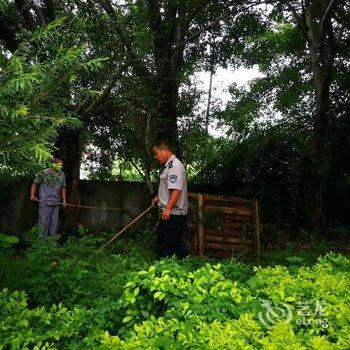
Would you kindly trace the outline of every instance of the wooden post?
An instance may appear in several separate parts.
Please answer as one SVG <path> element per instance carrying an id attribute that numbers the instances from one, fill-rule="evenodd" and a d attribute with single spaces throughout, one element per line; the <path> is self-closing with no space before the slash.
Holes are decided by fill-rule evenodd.
<path id="1" fill-rule="evenodd" d="M 203 257 L 204 253 L 204 239 L 203 220 L 203 196 L 204 195 L 200 194 L 198 196 L 198 231 L 197 229 L 198 235 L 198 255 L 202 257 Z"/>
<path id="2" fill-rule="evenodd" d="M 195 205 L 193 219 L 192 241 L 191 240 L 192 254 L 195 256 L 199 255 L 198 254 L 198 215 L 196 206 L 197 202 Z"/>
<path id="3" fill-rule="evenodd" d="M 188 229 L 189 237 L 188 237 L 191 248 L 191 254 L 195 256 L 199 255 L 198 254 L 198 193 L 188 193 L 188 221 L 187 225 Z"/>
<path id="4" fill-rule="evenodd" d="M 256 200 L 253 201 L 253 205 L 254 231 L 254 242 L 256 258 L 259 263 L 260 261 L 261 253 L 260 248 L 261 250 L 260 239 L 260 226 L 259 207 L 259 202 Z"/>
<path id="5" fill-rule="evenodd" d="M 243 226 L 241 240 L 241 248 L 242 252 L 245 252 L 246 246 L 246 226 L 247 225 Z"/>

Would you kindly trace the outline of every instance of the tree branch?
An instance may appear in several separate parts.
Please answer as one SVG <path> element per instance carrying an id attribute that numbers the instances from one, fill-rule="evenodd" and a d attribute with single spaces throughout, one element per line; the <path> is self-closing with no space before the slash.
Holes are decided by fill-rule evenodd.
<path id="1" fill-rule="evenodd" d="M 82 117 L 92 113 L 93 112 L 99 107 L 110 92 L 114 86 L 116 82 L 122 73 L 123 73 L 127 66 L 126 65 L 122 65 L 115 73 L 110 80 L 110 81 L 100 96 L 94 101 L 86 108 L 84 107 L 85 103 L 82 104 L 78 111 L 78 114 Z"/>
<path id="2" fill-rule="evenodd" d="M 231 16 L 234 12 L 235 11 L 230 11 L 229 13 L 225 15 L 218 18 L 211 22 L 206 26 L 189 37 L 183 41 L 173 48 L 173 51 L 175 51 L 179 49 L 181 47 L 185 45 L 189 42 L 196 38 L 201 34 L 206 31 L 213 26 L 222 20 L 223 20 Z"/>
<path id="3" fill-rule="evenodd" d="M 199 14 L 197 13 L 201 13 L 210 2 L 210 0 L 206 0 L 208 1 L 205 1 L 200 5 L 193 9 L 193 10 L 188 17 L 186 23 L 186 27 L 188 27 L 193 19 Z"/>
<path id="4" fill-rule="evenodd" d="M 191 36 L 184 40 L 173 48 L 173 52 L 177 50 L 181 47 L 185 45 L 189 42 L 198 37 L 204 32 L 219 22 L 228 18 L 233 15 L 238 13 L 237 9 L 238 8 L 234 7 L 228 13 L 224 15 L 219 17 L 213 21 L 210 22 L 210 23 L 200 30 L 193 34 Z M 252 2 L 245 8 L 247 9 L 252 6 L 256 5 L 256 3 Z M 262 1 L 258 3 L 261 4 L 268 3 L 268 1 Z M 226 5 L 229 6 L 231 5 Z"/>
<path id="5" fill-rule="evenodd" d="M 329 27 L 331 26 L 330 19 L 330 15 L 334 5 L 335 5 L 335 0 L 330 0 L 330 1 L 324 13 L 323 17 L 321 21 L 318 39 L 317 41 L 317 45 L 320 47 L 324 46 L 324 41 L 327 31 L 329 34 Z M 332 40 L 331 37 L 330 40 Z"/>
<path id="6" fill-rule="evenodd" d="M 294 7 L 288 2 L 287 1 L 287 6 L 288 8 L 292 13 L 296 21 L 300 26 L 305 36 L 306 37 L 307 37 L 308 29 L 305 12 L 306 12 L 305 8 L 305 4 L 303 0 L 301 7 L 301 15 L 299 15 Z"/>
<path id="7" fill-rule="evenodd" d="M 132 164 L 143 179 L 145 183 L 151 194 L 154 192 L 153 184 L 147 176 L 147 175 L 142 173 L 142 172 L 137 165 L 133 160 L 131 157 L 130 160 L 131 164 Z"/>
<path id="8" fill-rule="evenodd" d="M 159 4 L 154 0 L 147 0 L 148 9 L 150 26 L 154 36 L 160 34 L 160 31 L 162 20 L 160 13 L 160 11 Z"/>
<path id="9" fill-rule="evenodd" d="M 108 0 L 94 0 L 95 3 L 99 3 L 112 20 L 115 26 L 117 34 L 126 50 L 128 55 L 129 55 L 131 64 L 139 78 L 144 81 L 147 85 L 151 86 L 151 74 L 147 68 L 141 60 L 137 56 L 124 30 L 121 26 L 117 15 L 110 1 Z"/>
<path id="10" fill-rule="evenodd" d="M 335 4 L 335 0 L 330 0 L 330 1 L 326 9 L 322 19 L 321 21 L 320 32 L 320 37 L 321 37 L 325 30 L 325 24 L 327 20 L 328 22 L 329 16 L 330 14 L 332 9 Z"/>

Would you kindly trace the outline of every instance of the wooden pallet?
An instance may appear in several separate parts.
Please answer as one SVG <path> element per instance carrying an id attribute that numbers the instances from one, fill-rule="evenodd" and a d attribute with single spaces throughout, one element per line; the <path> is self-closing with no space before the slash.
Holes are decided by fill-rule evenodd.
<path id="1" fill-rule="evenodd" d="M 191 247 L 192 254 L 201 256 L 216 257 L 229 257 L 241 252 L 247 254 L 254 255 L 259 262 L 260 258 L 260 233 L 259 204 L 257 200 L 247 200 L 230 196 L 214 195 L 195 193 L 189 193 L 189 212 L 187 229 L 183 236 L 183 240 Z"/>

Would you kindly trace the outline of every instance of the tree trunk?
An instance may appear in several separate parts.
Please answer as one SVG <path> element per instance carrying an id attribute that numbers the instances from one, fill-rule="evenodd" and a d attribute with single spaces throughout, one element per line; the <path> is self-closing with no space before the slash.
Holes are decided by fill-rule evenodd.
<path id="1" fill-rule="evenodd" d="M 212 92 L 212 82 L 214 71 L 214 65 L 213 60 L 211 60 L 210 67 L 210 75 L 208 91 L 207 107 L 206 111 L 205 122 L 205 129 L 207 136 L 209 133 L 209 127 L 210 111 Z"/>
<path id="2" fill-rule="evenodd" d="M 328 142 L 329 118 L 328 114 L 329 104 L 329 97 L 331 72 L 326 70 L 322 72 L 316 72 L 315 78 L 316 96 L 316 107 L 313 130 L 314 136 L 314 145 L 315 159 L 314 166 L 315 170 L 314 174 L 315 178 L 314 189 L 314 198 L 315 202 L 314 209 L 314 230 L 323 236 L 326 231 L 326 216 L 324 202 L 323 204 L 326 183 L 325 182 L 327 170 Z"/>
<path id="3" fill-rule="evenodd" d="M 315 109 L 313 121 L 313 145 L 314 155 L 313 172 L 314 178 L 313 199 L 314 203 L 313 210 L 313 227 L 314 231 L 323 236 L 326 231 L 326 218 L 324 202 L 325 184 L 327 169 L 327 163 L 329 132 L 329 119 L 330 87 L 334 57 L 332 24 L 329 15 L 329 4 L 326 0 L 321 3 L 324 13 L 318 32 L 315 28 L 315 23 L 319 22 L 315 15 L 315 9 L 309 1 L 305 12 L 308 43 L 315 87 Z"/>
<path id="4" fill-rule="evenodd" d="M 163 78 L 159 83 L 160 87 L 159 101 L 157 111 L 158 122 L 157 135 L 158 140 L 165 140 L 169 141 L 173 145 L 178 156 L 181 156 L 180 146 L 179 142 L 177 121 L 178 117 L 178 109 L 177 105 L 178 95 L 178 85 L 174 78 L 168 76 Z"/>
<path id="5" fill-rule="evenodd" d="M 81 157 L 80 150 L 80 130 L 71 130 L 63 127 L 60 131 L 59 136 L 56 142 L 56 146 L 60 152 L 60 156 L 63 158 L 64 164 L 63 170 L 66 176 L 67 188 L 67 202 L 74 205 L 79 205 L 79 188 L 80 166 L 80 161 Z M 78 227 L 79 209 L 75 207 L 66 207 L 62 216 L 62 227 L 64 232 L 76 232 Z"/>
<path id="6" fill-rule="evenodd" d="M 159 4 L 152 0 L 148 0 L 149 18 L 149 22 L 153 35 L 154 55 L 155 61 L 157 96 L 158 101 L 155 113 L 155 118 L 157 122 L 157 139 L 170 141 L 174 146 L 176 155 L 181 159 L 182 155 L 179 139 L 178 128 L 177 122 L 178 120 L 178 99 L 180 74 L 183 64 L 183 47 L 174 51 L 174 48 L 183 41 L 186 29 L 186 19 L 183 4 L 176 4 L 173 2 L 168 2 L 164 9 L 164 16 L 161 15 Z"/>

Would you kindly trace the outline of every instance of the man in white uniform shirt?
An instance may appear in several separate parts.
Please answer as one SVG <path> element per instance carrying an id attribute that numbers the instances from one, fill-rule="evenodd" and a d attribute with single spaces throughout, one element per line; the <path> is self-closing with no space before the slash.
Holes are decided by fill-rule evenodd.
<path id="1" fill-rule="evenodd" d="M 187 181 L 184 167 L 180 160 L 176 158 L 167 142 L 158 142 L 152 149 L 155 157 L 160 164 L 164 165 L 160 178 L 160 182 L 157 196 L 152 201 L 153 206 L 158 204 L 161 214 L 160 220 L 156 228 L 157 241 L 156 254 L 157 259 L 175 254 L 180 257 L 184 257 L 184 253 L 182 249 L 181 234 L 186 226 L 188 208 L 187 187 Z"/>

